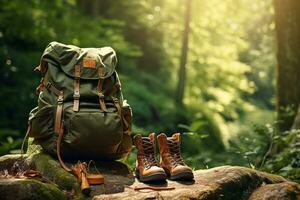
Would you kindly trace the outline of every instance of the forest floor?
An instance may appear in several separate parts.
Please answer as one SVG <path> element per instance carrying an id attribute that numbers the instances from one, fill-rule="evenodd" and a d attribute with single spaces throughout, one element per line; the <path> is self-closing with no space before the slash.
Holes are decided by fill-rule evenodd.
<path id="1" fill-rule="evenodd" d="M 201 200 L 216 199 L 232 200 L 233 199 L 245 199 L 256 200 L 273 199 L 296 200 L 300 199 L 300 184 L 289 181 L 280 176 L 275 175 L 262 172 L 248 168 L 235 166 L 222 166 L 204 170 L 200 170 L 194 171 L 194 181 L 185 182 L 183 181 L 178 182 L 168 180 L 164 182 L 155 184 L 145 184 L 138 181 L 126 165 L 120 162 L 97 162 L 96 166 L 103 175 L 105 179 L 105 184 L 92 186 L 90 196 L 83 195 L 80 190 L 80 186 L 75 176 L 63 170 L 60 166 L 58 162 L 48 155 L 43 153 L 37 153 L 30 156 L 24 155 L 7 155 L 0 157 L 0 170 L 1 174 L 0 185 L 0 193 L 4 200 L 34 199 L 92 199 L 96 200 L 109 199 L 197 199 Z M 157 191 L 160 187 L 172 189 L 165 191 Z"/>

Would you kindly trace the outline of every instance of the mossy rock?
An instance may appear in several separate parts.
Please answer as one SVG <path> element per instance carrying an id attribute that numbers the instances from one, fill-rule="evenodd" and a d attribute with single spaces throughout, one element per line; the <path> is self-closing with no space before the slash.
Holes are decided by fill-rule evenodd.
<path id="1" fill-rule="evenodd" d="M 67 199 L 67 198 L 66 194 L 59 189 L 59 188 L 52 184 L 44 183 L 40 181 L 32 179 L 19 179 L 11 178 L 9 179 L 0 179 L 0 189 L 1 199 L 4 200 L 39 200 L 43 199 L 52 200 L 63 200 Z"/>
<path id="2" fill-rule="evenodd" d="M 95 173 L 98 169 L 105 178 L 105 184 L 101 185 L 95 185 L 91 186 L 91 192 L 89 196 L 87 196 L 81 193 L 79 182 L 76 177 L 62 168 L 57 160 L 42 151 L 36 151 L 30 155 L 27 154 L 23 155 L 7 155 L 0 157 L 0 172 L 4 172 L 5 169 L 10 174 L 15 174 L 20 171 L 25 171 L 31 169 L 35 170 L 41 173 L 44 179 L 52 183 L 52 184 L 46 183 L 61 192 L 60 197 L 76 199 L 91 199 L 93 196 L 101 194 L 109 194 L 124 191 L 125 185 L 130 185 L 135 181 L 133 174 L 125 164 L 115 161 L 110 162 L 96 161 L 92 164 L 89 171 Z M 2 180 L 8 180 L 8 179 L 16 184 L 23 180 L 11 178 L 10 176 Z M 22 193 L 18 193 L 19 197 L 13 196 L 13 199 L 23 199 Z M 70 166 L 76 162 L 74 161 L 69 161 L 65 163 Z M 39 181 L 32 179 L 24 179 L 30 182 L 32 181 Z M 47 198 L 41 198 L 42 199 L 49 199 Z M 39 186 L 43 187 L 43 184 Z M 9 196 L 8 199 L 12 199 Z"/>
<path id="3" fill-rule="evenodd" d="M 91 186 L 92 193 L 87 197 L 81 193 L 78 181 L 73 175 L 63 170 L 55 159 L 45 153 L 37 152 L 33 154 L 21 157 L 21 155 L 9 155 L 0 157 L 0 172 L 6 171 L 11 174 L 14 170 L 24 170 L 33 169 L 39 171 L 43 176 L 38 179 L 20 179 L 8 177 L 1 179 L 0 184 L 1 199 L 15 200 L 26 199 L 90 199 L 97 200 L 126 199 L 130 200 L 135 199 L 188 199 L 211 200 L 231 200 L 235 199 L 240 200 L 253 199 L 262 200 L 273 199 L 296 200 L 300 199 L 300 185 L 296 183 L 289 181 L 280 176 L 270 174 L 248 168 L 235 166 L 224 166 L 203 170 L 198 170 L 194 172 L 195 180 L 188 182 L 167 181 L 150 185 L 142 183 L 135 179 L 132 173 L 125 164 L 118 162 L 95 162 L 98 169 L 104 177 L 105 183 L 101 185 Z M 151 189 L 145 189 L 138 191 L 134 188 L 146 187 L 150 186 L 155 188 L 168 186 L 176 189 L 167 191 L 155 191 Z M 72 164 L 71 161 L 66 164 Z"/>

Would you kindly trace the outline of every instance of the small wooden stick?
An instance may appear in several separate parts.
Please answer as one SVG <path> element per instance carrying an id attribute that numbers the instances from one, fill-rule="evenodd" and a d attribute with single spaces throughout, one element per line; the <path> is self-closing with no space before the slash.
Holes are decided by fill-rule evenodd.
<path id="1" fill-rule="evenodd" d="M 175 187 L 159 187 L 147 186 L 141 187 L 135 186 L 134 189 L 136 191 L 144 190 L 148 189 L 156 191 L 173 190 L 175 189 Z"/>

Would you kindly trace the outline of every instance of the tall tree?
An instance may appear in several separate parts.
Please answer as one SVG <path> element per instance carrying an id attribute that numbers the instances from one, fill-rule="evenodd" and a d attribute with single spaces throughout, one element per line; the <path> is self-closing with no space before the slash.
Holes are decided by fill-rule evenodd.
<path id="1" fill-rule="evenodd" d="M 109 6 L 109 3 L 111 3 L 107 0 L 77 0 L 77 3 L 82 10 L 83 10 L 85 14 L 90 16 L 95 17 L 98 15 L 105 13 L 105 12 Z"/>
<path id="2" fill-rule="evenodd" d="M 186 0 L 186 9 L 185 14 L 184 27 L 182 43 L 181 54 L 180 59 L 180 63 L 178 77 L 179 77 L 177 89 L 176 97 L 176 105 L 181 108 L 183 107 L 183 101 L 185 84 L 186 74 L 186 66 L 188 47 L 188 43 L 190 28 L 189 24 L 190 22 L 191 8 L 191 4 L 192 0 Z"/>
<path id="3" fill-rule="evenodd" d="M 291 128 L 296 116 L 298 108 L 300 101 L 300 11 L 300 0 L 274 0 L 275 16 L 276 30 L 277 34 L 278 48 L 277 58 L 278 62 L 277 71 L 277 110 L 279 125 L 280 130 L 287 130 Z"/>

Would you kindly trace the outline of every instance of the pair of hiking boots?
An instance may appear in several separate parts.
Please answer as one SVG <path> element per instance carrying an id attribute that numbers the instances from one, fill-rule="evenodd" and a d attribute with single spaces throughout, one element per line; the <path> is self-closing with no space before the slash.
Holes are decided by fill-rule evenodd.
<path id="1" fill-rule="evenodd" d="M 171 136 L 173 137 L 168 137 L 163 133 L 157 136 L 159 146 L 160 154 L 160 163 L 157 162 L 155 152 L 156 147 L 155 142 L 155 134 L 151 133 L 148 137 L 143 137 L 139 134 L 134 137 L 134 143 L 137 148 L 136 173 L 136 177 L 142 182 L 164 181 L 167 177 L 171 180 L 192 180 L 194 177 L 192 169 L 185 164 L 181 156 L 180 147 L 180 133 L 176 133 Z"/>

